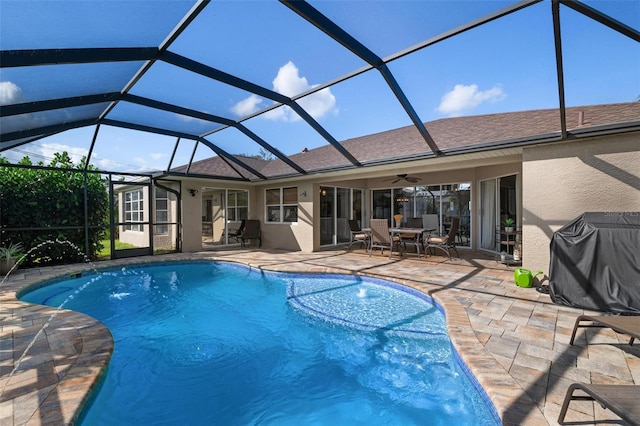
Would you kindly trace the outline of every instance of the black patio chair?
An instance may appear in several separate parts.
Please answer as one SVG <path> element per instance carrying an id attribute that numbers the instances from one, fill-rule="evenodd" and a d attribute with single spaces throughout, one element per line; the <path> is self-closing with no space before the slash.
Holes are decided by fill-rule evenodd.
<path id="1" fill-rule="evenodd" d="M 350 238 L 351 240 L 347 250 L 351 250 L 352 246 L 358 243 L 362 244 L 365 249 L 369 248 L 368 247 L 369 239 L 369 234 L 363 232 L 359 224 L 358 220 L 352 219 L 354 220 L 348 220 L 348 224 L 350 229 Z"/>
<path id="2" fill-rule="evenodd" d="M 236 240 L 236 242 L 240 243 L 241 241 L 241 237 L 244 230 L 245 224 L 245 220 L 242 220 L 239 227 L 237 229 L 233 230 L 233 229 L 229 230 L 227 234 L 227 238 L 230 239 L 232 238 Z"/>
<path id="3" fill-rule="evenodd" d="M 427 239 L 426 249 L 439 249 L 447 253 L 450 261 L 451 257 L 451 250 L 454 250 L 456 254 L 456 257 L 459 257 L 459 253 L 457 251 L 455 238 L 458 232 L 460 220 L 457 216 L 451 219 L 451 226 L 447 235 L 441 236 L 432 236 Z"/>
<path id="4" fill-rule="evenodd" d="M 256 239 L 258 240 L 258 247 L 261 247 L 261 239 L 260 220 L 245 220 L 244 222 L 245 224 L 244 229 L 240 237 L 241 241 L 241 245 L 244 249 L 246 241 Z"/>

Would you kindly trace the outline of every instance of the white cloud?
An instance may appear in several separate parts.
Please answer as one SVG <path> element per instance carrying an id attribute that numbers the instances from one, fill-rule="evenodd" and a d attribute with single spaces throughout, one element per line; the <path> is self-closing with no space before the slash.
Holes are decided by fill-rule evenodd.
<path id="1" fill-rule="evenodd" d="M 54 157 L 55 153 L 61 153 L 66 151 L 74 164 L 78 164 L 82 158 L 88 154 L 88 150 L 83 148 L 69 146 L 64 144 L 54 143 L 49 143 L 37 144 L 33 143 L 20 146 L 12 150 L 7 150 L 1 154 L 10 160 L 12 162 L 17 162 L 26 156 L 30 157 L 31 162 L 35 164 L 41 162 L 46 165 L 50 164 Z"/>
<path id="2" fill-rule="evenodd" d="M 303 108 L 313 117 L 317 119 L 323 117 L 329 113 L 337 113 L 338 109 L 336 106 L 336 101 L 335 97 L 331 92 L 329 88 L 325 88 L 298 101 L 302 108 Z"/>
<path id="3" fill-rule="evenodd" d="M 39 146 L 34 144 L 32 152 L 33 151 L 39 152 L 39 154 L 47 158 L 53 158 L 55 153 L 60 153 L 66 151 L 69 155 L 74 164 L 79 164 L 82 158 L 88 155 L 88 150 L 84 148 L 80 147 L 75 147 L 63 144 L 57 143 L 44 143 Z M 50 162 L 47 160 L 42 160 L 46 163 Z M 33 146 L 29 145 L 27 146 L 30 148 Z"/>
<path id="4" fill-rule="evenodd" d="M 288 63 L 281 67 L 273 81 L 273 90 L 279 93 L 289 97 L 305 92 L 317 86 L 318 85 L 310 85 L 305 77 L 301 77 L 298 69 L 293 62 L 289 61 Z M 336 100 L 328 87 L 297 101 L 301 107 L 307 111 L 310 115 L 316 119 L 321 118 L 330 113 L 337 113 Z M 232 112 L 239 116 L 244 116 L 258 111 L 261 106 L 263 100 L 254 94 L 238 103 L 232 107 Z M 288 107 L 280 107 L 262 115 L 265 119 L 287 121 L 295 121 L 300 120 L 300 117 Z"/>
<path id="5" fill-rule="evenodd" d="M 153 160 L 159 160 L 163 158 L 167 157 L 167 154 L 161 153 L 151 153 L 150 156 Z"/>
<path id="6" fill-rule="evenodd" d="M 122 163 L 120 163 L 114 160 L 108 159 L 95 158 L 93 155 L 92 157 L 91 163 L 95 165 L 98 169 L 102 170 L 111 171 L 122 171 L 123 167 Z"/>
<path id="7" fill-rule="evenodd" d="M 16 103 L 20 100 L 21 96 L 21 91 L 20 87 L 13 83 L 9 81 L 2 81 L 0 84 L 0 105 L 7 105 Z"/>
<path id="8" fill-rule="evenodd" d="M 290 97 L 309 89 L 311 87 L 308 83 L 306 77 L 299 77 L 299 71 L 293 62 L 290 61 L 280 68 L 277 75 L 273 81 L 273 89 L 279 93 Z"/>
<path id="9" fill-rule="evenodd" d="M 259 110 L 259 106 L 263 101 L 261 98 L 254 94 L 234 105 L 231 109 L 233 113 L 240 117 L 246 116 L 258 111 Z"/>
<path id="10" fill-rule="evenodd" d="M 485 91 L 479 91 L 476 84 L 467 85 L 457 84 L 452 91 L 448 92 L 441 98 L 441 102 L 437 109 L 440 112 L 452 116 L 457 116 L 461 115 L 463 111 L 473 109 L 485 102 L 497 102 L 505 99 L 507 95 L 503 91 L 501 87 L 497 86 Z"/>

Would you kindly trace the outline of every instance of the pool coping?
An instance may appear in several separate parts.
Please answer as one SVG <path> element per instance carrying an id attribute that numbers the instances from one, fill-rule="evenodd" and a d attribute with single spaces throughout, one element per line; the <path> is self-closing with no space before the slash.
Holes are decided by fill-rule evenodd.
<path id="1" fill-rule="evenodd" d="M 54 336 L 56 330 L 75 330 L 75 354 L 69 354 L 69 347 L 62 346 L 57 354 L 50 346 L 58 377 L 57 383 L 33 389 L 8 398 L 4 395 L 0 396 L 0 421 L 11 418 L 13 424 L 38 424 L 45 418 L 58 424 L 73 424 L 107 366 L 113 350 L 113 339 L 108 329 L 97 321 L 85 315 L 69 311 L 61 311 L 44 334 Z M 488 396 L 504 425 L 549 425 L 547 419 L 529 396 L 484 347 L 476 336 L 463 306 L 447 289 L 417 281 L 368 272 L 364 273 L 358 271 L 347 274 L 370 277 L 399 284 L 418 291 L 435 300 L 443 309 L 451 342 L 458 355 Z M 32 333 L 46 321 L 51 314 L 52 308 L 33 305 L 16 299 L 16 295 L 28 288 L 46 281 L 95 269 L 85 264 L 60 267 L 40 268 L 37 274 L 24 273 L 22 279 L 10 280 L 0 288 L 0 301 L 2 305 L 1 334 L 12 333 L 14 342 L 26 328 Z M 317 273 L 346 275 L 345 270 L 329 266 L 313 265 L 288 262 L 267 265 L 243 259 L 231 259 L 210 253 L 194 253 L 163 258 L 159 256 L 111 261 L 97 270 L 126 265 L 141 265 L 160 262 L 201 261 L 216 261 L 233 262 L 262 270 L 274 272 Z M 3 355 L 2 360 L 2 389 L 5 385 L 6 363 Z M 14 343 L 11 356 L 19 347 Z M 55 345 L 61 345 L 57 339 Z"/>

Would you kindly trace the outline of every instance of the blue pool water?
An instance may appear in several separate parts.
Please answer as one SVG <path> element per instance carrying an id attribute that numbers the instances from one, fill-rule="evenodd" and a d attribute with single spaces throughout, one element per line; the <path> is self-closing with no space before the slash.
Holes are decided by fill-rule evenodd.
<path id="1" fill-rule="evenodd" d="M 55 282 L 23 295 L 20 300 L 68 308 L 88 314 L 104 323 L 114 335 L 115 350 L 101 386 L 83 415 L 82 425 L 247 425 L 251 424 L 304 425 L 499 425 L 493 410 L 459 365 L 446 332 L 444 315 L 426 297 L 387 282 L 351 276 L 268 273 L 229 263 L 197 262 L 136 266 Z"/>

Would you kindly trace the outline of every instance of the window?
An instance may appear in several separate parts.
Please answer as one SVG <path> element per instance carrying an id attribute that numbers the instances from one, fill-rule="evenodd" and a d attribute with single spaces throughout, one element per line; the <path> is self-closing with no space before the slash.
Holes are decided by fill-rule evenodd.
<path id="1" fill-rule="evenodd" d="M 270 189 L 266 190 L 266 222 L 275 223 L 296 223 L 298 219 L 297 187 L 289 187 L 285 188 Z"/>
<path id="2" fill-rule="evenodd" d="M 227 222 L 239 222 L 244 219 L 248 219 L 248 192 L 243 190 L 233 191 L 235 190 L 229 190 L 227 196 Z"/>
<path id="3" fill-rule="evenodd" d="M 168 208 L 168 194 L 166 190 L 156 187 L 155 190 L 155 234 L 160 235 L 168 234 L 169 211 Z"/>
<path id="4" fill-rule="evenodd" d="M 144 222 L 143 199 L 143 191 L 139 189 L 136 190 L 125 192 L 125 201 L 124 205 L 125 221 L 126 223 L 124 229 L 127 231 L 143 232 L 143 225 L 135 222 Z"/>

